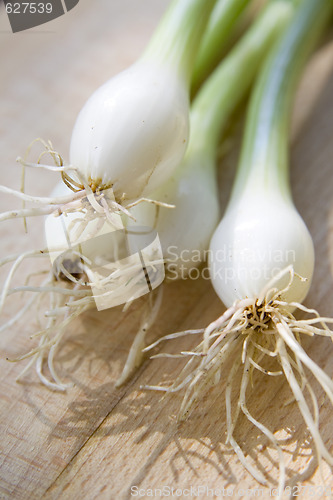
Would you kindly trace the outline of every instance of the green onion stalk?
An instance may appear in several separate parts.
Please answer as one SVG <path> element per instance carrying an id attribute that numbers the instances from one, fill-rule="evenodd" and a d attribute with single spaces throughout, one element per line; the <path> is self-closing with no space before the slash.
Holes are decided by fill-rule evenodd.
<path id="1" fill-rule="evenodd" d="M 238 19 L 248 5 L 251 3 L 250 0 L 234 0 L 232 1 L 221 1 L 217 2 L 212 12 L 198 51 L 193 71 L 191 85 L 195 92 L 200 86 L 220 61 L 220 56 L 229 40 Z"/>

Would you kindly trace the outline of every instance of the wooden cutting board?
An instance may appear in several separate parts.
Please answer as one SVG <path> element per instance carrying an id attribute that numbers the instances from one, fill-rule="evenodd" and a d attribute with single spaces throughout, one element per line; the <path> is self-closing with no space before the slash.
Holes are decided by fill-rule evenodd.
<path id="1" fill-rule="evenodd" d="M 141 385 L 170 381 L 183 362 L 167 359 L 147 360 L 126 387 L 115 389 L 115 381 L 120 374 L 137 327 L 144 301 L 139 301 L 125 314 L 118 308 L 100 312 L 91 311 L 73 323 L 59 349 L 57 367 L 63 379 L 74 384 L 66 393 L 52 392 L 41 385 L 33 369 L 19 384 L 14 381 L 24 365 L 5 361 L 25 352 L 36 344 L 29 338 L 37 328 L 35 313 L 28 311 L 24 323 L 1 334 L 0 384 L 1 428 L 0 457 L 0 499 L 25 499 L 95 499 L 131 498 L 131 492 L 149 498 L 151 489 L 161 488 L 163 493 L 176 496 L 222 497 L 233 490 L 234 498 L 256 496 L 273 497 L 278 473 L 276 453 L 262 436 L 244 419 L 240 419 L 236 435 L 245 452 L 270 481 L 269 487 L 260 486 L 244 469 L 225 442 L 224 379 L 199 402 L 187 423 L 177 426 L 176 417 L 181 395 L 163 399 L 159 393 L 140 390 Z M 20 169 L 14 162 L 36 136 L 51 140 L 67 159 L 71 130 L 78 112 L 90 94 L 112 75 L 131 64 L 141 53 L 167 4 L 168 0 L 100 0 L 96 2 L 81 0 L 73 10 L 49 24 L 24 32 L 12 34 L 4 9 L 0 10 L 0 77 L 1 143 L 0 183 L 16 188 L 20 187 Z M 292 124 L 291 175 L 294 199 L 315 240 L 316 266 L 313 283 L 306 304 L 329 316 L 333 313 L 333 43 L 328 40 L 311 59 L 298 92 Z M 310 485 L 319 499 L 321 481 L 309 436 L 295 404 L 284 406 L 291 393 L 280 379 L 260 376 L 256 391 L 250 399 L 250 406 L 283 443 L 291 486 L 302 484 L 301 499 L 311 498 Z M 224 310 L 207 279 L 199 279 L 165 285 L 162 309 L 150 334 L 150 339 L 175 331 L 205 326 Z M 21 221 L 1 223 L 1 258 L 10 253 L 44 246 L 42 221 L 29 221 L 26 235 Z M 237 157 L 241 135 L 236 126 L 236 136 L 221 161 L 220 172 L 222 206 L 226 203 Z M 328 339 L 309 339 L 304 345 L 314 360 L 333 376 L 333 349 Z M 26 192 L 45 196 L 58 179 L 54 173 L 28 171 Z M 332 409 L 319 393 L 321 430 L 328 447 L 332 449 Z M 194 347 L 194 339 L 182 338 L 163 347 L 171 353 Z M 6 306 L 1 323 L 26 302 L 24 297 L 18 296 Z M 1 212 L 18 206 L 17 201 L 2 194 L 0 201 Z M 324 465 L 324 475 L 328 485 L 333 486 L 331 471 Z M 29 271 L 36 269 L 36 262 L 30 262 Z M 1 273 L 2 285 L 4 280 L 6 268 Z"/>

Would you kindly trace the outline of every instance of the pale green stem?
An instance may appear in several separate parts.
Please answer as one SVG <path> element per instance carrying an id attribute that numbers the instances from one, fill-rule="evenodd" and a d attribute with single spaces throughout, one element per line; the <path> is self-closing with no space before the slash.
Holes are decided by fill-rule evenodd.
<path id="1" fill-rule="evenodd" d="M 216 0 L 174 0 L 171 4 L 154 34 L 142 58 L 154 59 L 159 62 L 170 64 L 186 82 L 189 85 L 196 55 L 198 51 L 203 33 Z"/>
<path id="2" fill-rule="evenodd" d="M 288 0 L 274 0 L 265 8 L 256 21 L 236 45 L 229 55 L 224 59 L 202 87 L 192 105 L 191 116 L 191 129 L 189 146 L 187 155 L 197 154 L 198 150 L 204 150 L 207 155 L 209 151 L 214 156 L 220 139 L 222 130 L 235 107 L 247 93 L 263 58 L 289 20 L 294 11 L 292 3 Z"/>
<path id="3" fill-rule="evenodd" d="M 236 202 L 245 190 L 257 193 L 263 192 L 280 193 L 286 200 L 291 201 L 288 168 L 288 145 L 289 123 L 293 95 L 302 70 L 306 61 L 317 41 L 320 37 L 333 11 L 333 0 L 303 0 L 300 4 L 282 36 L 264 64 L 252 96 L 246 123 L 245 136 L 242 149 L 240 161 L 229 207 Z"/>
<path id="4" fill-rule="evenodd" d="M 192 87 L 195 91 L 203 81 L 218 63 L 220 56 L 230 36 L 231 32 L 234 27 L 235 23 L 240 15 L 251 0 L 219 0 L 213 10 L 200 46 L 195 62 L 192 78 Z"/>

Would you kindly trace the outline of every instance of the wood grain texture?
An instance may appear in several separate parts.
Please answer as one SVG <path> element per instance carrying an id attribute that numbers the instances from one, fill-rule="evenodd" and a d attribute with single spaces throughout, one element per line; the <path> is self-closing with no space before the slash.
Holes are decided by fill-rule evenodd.
<path id="1" fill-rule="evenodd" d="M 132 485 L 144 488 L 226 488 L 240 488 L 248 489 L 260 487 L 243 468 L 225 442 L 224 379 L 199 403 L 186 423 L 177 426 L 176 417 L 181 395 L 162 399 L 158 393 L 140 390 L 141 385 L 171 380 L 182 364 L 177 360 L 158 359 L 145 362 L 128 385 L 117 390 L 114 384 L 122 369 L 140 318 L 141 299 L 125 314 L 118 308 L 101 312 L 90 311 L 71 326 L 59 350 L 57 366 L 62 377 L 75 385 L 66 393 L 53 393 L 41 385 L 33 370 L 18 384 L 14 382 L 23 365 L 6 362 L 6 357 L 15 357 L 31 348 L 33 341 L 29 337 L 37 327 L 33 311 L 28 313 L 24 323 L 1 334 L 0 385 L 1 436 L 0 449 L 0 498 L 23 499 L 97 499 L 130 498 Z M 167 4 L 168 0 L 100 0 L 96 2 L 81 0 L 76 8 L 66 15 L 45 26 L 13 35 L 3 9 L 0 13 L 0 114 L 0 183 L 18 188 L 21 174 L 14 160 L 35 137 L 50 138 L 66 159 L 72 126 L 79 110 L 92 91 L 111 76 L 135 61 L 142 51 Z M 295 202 L 305 220 L 314 239 L 316 254 L 316 266 L 314 280 L 306 304 L 317 309 L 324 315 L 333 315 L 333 44 L 327 41 L 315 54 L 307 68 L 297 95 L 292 125 L 291 178 Z M 256 377 L 257 386 L 249 405 L 259 419 L 285 441 L 284 447 L 288 469 L 302 486 L 321 485 L 311 443 L 295 404 L 282 405 L 291 395 L 279 378 Z M 223 308 L 208 281 L 201 279 L 165 285 L 163 305 L 149 338 L 183 329 L 203 327 L 221 313 Z M 235 435 L 250 458 L 276 487 L 277 456 L 265 440 L 245 419 L 241 419 Z M 44 247 L 42 220 L 28 223 L 28 234 L 24 233 L 22 221 L 1 223 L 1 257 L 23 249 Z M 241 129 L 220 164 L 221 206 L 226 203 L 238 153 L 241 134 Z M 307 339 L 306 349 L 328 374 L 333 375 L 333 348 L 327 339 Z M 49 192 L 55 180 L 54 174 L 31 171 L 27 177 L 27 192 L 41 195 Z M 332 411 L 327 401 L 320 397 L 321 431 L 329 448 L 333 446 Z M 168 350 L 173 353 L 193 347 L 194 339 L 183 338 L 169 344 Z M 1 322 L 8 318 L 26 299 L 9 300 Z M 16 207 L 18 203 L 9 196 L 1 195 L 0 211 Z M 327 483 L 333 487 L 331 472 L 325 465 L 324 470 Z M 261 498 L 270 498 L 270 489 L 261 487 Z M 305 489 L 299 498 L 311 498 Z M 36 262 L 31 262 L 29 271 L 36 269 Z M 4 269 L 0 276 L 3 284 Z"/>

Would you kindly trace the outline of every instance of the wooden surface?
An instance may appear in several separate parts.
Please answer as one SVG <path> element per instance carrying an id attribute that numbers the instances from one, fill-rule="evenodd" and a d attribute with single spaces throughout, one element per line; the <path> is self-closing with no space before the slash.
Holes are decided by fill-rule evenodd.
<path id="1" fill-rule="evenodd" d="M 139 385 L 171 380 L 181 363 L 177 360 L 147 360 L 127 387 L 116 390 L 113 384 L 120 373 L 138 324 L 140 303 L 124 314 L 118 309 L 87 313 L 70 327 L 59 351 L 57 367 L 64 380 L 74 382 L 74 387 L 64 394 L 52 392 L 40 384 L 34 370 L 19 384 L 14 382 L 23 365 L 9 363 L 4 359 L 24 353 L 34 345 L 29 336 L 36 330 L 36 321 L 32 311 L 27 314 L 25 322 L 1 335 L 0 383 L 1 427 L 0 454 L 0 498 L 23 499 L 95 499 L 129 498 L 132 486 L 143 488 L 148 498 L 148 488 L 235 488 L 249 489 L 260 487 L 241 466 L 233 453 L 225 444 L 224 381 L 215 387 L 197 407 L 187 422 L 178 427 L 175 417 L 180 401 L 180 394 L 163 400 L 158 393 L 141 391 Z M 82 0 L 71 12 L 48 25 L 13 35 L 4 11 L 0 11 L 0 108 L 1 112 L 0 131 L 0 183 L 18 188 L 21 174 L 14 160 L 35 137 L 49 138 L 66 159 L 73 124 L 79 110 L 92 91 L 111 76 L 127 66 L 139 56 L 167 4 L 168 0 Z M 315 55 L 307 69 L 298 93 L 293 121 L 291 175 L 295 201 L 314 238 L 316 253 L 316 266 L 314 280 L 306 304 L 317 309 L 324 315 L 333 315 L 333 44 L 328 41 Z M 259 418 L 283 440 L 289 475 L 305 486 L 321 484 L 311 444 L 295 404 L 284 407 L 283 402 L 291 396 L 280 379 L 261 376 L 250 404 Z M 201 328 L 222 312 L 222 306 L 208 281 L 198 280 L 166 285 L 162 309 L 149 338 L 189 328 Z M 245 451 L 266 474 L 272 488 L 277 482 L 276 453 L 246 420 L 241 418 L 236 434 Z M 24 233 L 22 221 L 1 223 L 1 257 L 10 253 L 43 246 L 42 221 L 29 221 L 28 234 Z M 333 375 L 333 348 L 327 339 L 308 340 L 305 347 L 328 374 Z M 229 149 L 220 172 L 222 205 L 226 202 L 239 145 L 237 139 Z M 55 181 L 56 175 L 29 171 L 26 192 L 46 196 Z M 319 396 L 323 436 L 329 447 L 333 446 L 332 411 L 326 400 Z M 193 339 L 182 339 L 169 345 L 168 350 L 175 352 L 193 347 Z M 20 297 L 6 306 L 1 323 L 25 301 Z M 16 207 L 18 203 L 9 196 L 0 196 L 0 211 Z M 260 486 L 261 498 L 270 498 L 270 490 Z M 330 470 L 324 466 L 327 483 L 333 486 Z M 303 491 L 299 498 L 310 498 L 310 491 Z"/>

